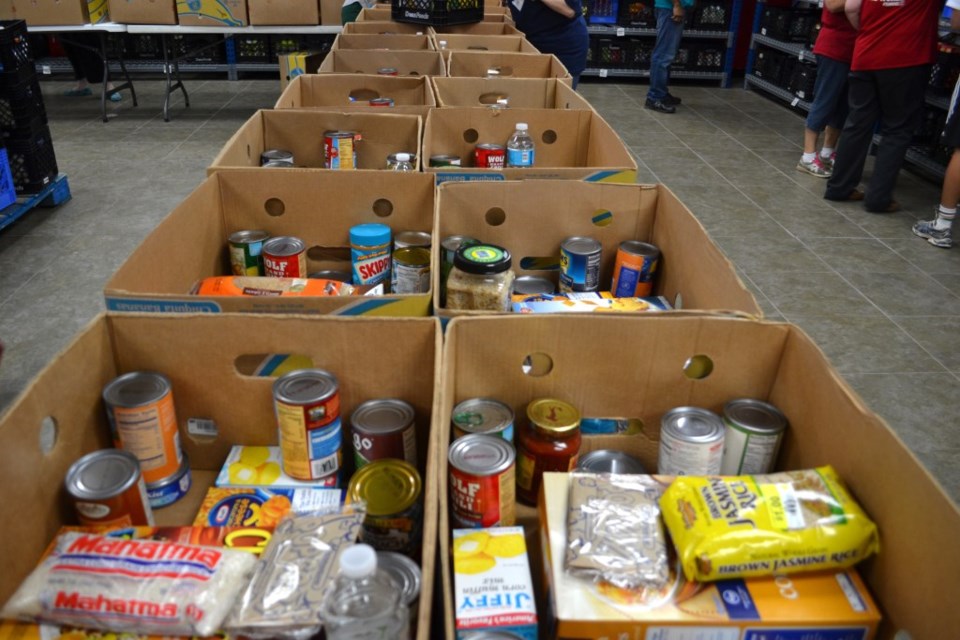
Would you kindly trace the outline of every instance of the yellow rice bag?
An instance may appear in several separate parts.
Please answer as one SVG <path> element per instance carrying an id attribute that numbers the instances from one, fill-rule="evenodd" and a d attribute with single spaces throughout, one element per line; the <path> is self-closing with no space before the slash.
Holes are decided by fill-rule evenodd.
<path id="1" fill-rule="evenodd" d="M 849 567 L 879 550 L 877 528 L 848 492 L 831 466 L 808 470 L 749 476 L 677 477 L 660 499 L 663 518 L 679 554 L 686 577 L 691 580 L 703 581 Z"/>

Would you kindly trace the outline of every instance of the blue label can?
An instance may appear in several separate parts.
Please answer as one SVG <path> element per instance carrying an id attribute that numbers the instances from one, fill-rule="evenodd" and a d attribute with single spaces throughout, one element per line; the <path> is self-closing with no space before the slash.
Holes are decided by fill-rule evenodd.
<path id="1" fill-rule="evenodd" d="M 598 291 L 599 287 L 601 258 L 602 249 L 601 245 L 597 240 L 587 237 L 569 237 L 561 245 L 560 268 L 559 284 L 561 293 Z"/>

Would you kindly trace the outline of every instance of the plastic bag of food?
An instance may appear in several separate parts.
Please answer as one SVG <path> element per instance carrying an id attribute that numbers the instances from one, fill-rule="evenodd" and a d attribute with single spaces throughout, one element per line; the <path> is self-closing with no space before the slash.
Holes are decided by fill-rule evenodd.
<path id="1" fill-rule="evenodd" d="M 0 617 L 34 622 L 85 627 L 136 634 L 174 636 L 210 636 L 219 630 L 256 562 L 254 554 L 214 547 L 141 539 L 125 539 L 82 533 L 63 533 L 55 541 L 53 550 L 28 577 L 0 612 Z"/>
<path id="2" fill-rule="evenodd" d="M 652 477 L 642 475 L 590 474 L 571 474 L 571 484 L 568 504 L 567 541 L 565 568 L 572 575 L 597 582 L 603 581 L 623 589 L 662 589 L 670 579 L 666 540 L 660 516 L 658 501 L 662 488 Z"/>
<path id="3" fill-rule="evenodd" d="M 676 547 L 687 579 L 704 581 L 849 567 L 879 550 L 878 529 L 851 496 L 831 466 L 816 469 L 750 476 L 677 477 L 663 495 L 660 502 L 665 523 Z"/>
<path id="4" fill-rule="evenodd" d="M 303 278 L 290 278 L 251 276 L 216 276 L 203 279 L 196 288 L 196 295 L 205 296 L 271 296 L 290 297 L 313 296 L 349 296 L 359 292 L 353 285 L 334 280 Z"/>

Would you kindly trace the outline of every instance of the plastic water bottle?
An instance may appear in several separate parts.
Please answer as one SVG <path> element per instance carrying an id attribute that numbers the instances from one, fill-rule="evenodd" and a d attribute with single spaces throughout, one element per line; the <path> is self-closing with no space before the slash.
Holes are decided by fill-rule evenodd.
<path id="1" fill-rule="evenodd" d="M 447 41 L 445 40 L 440 40 L 439 39 L 438 44 L 441 50 L 445 50 L 447 47 Z"/>
<path id="2" fill-rule="evenodd" d="M 377 555 L 373 548 L 363 543 L 346 548 L 341 554 L 339 560 L 339 573 L 324 597 L 321 606 L 321 615 L 327 640 L 409 640 L 409 614 L 406 604 L 401 600 L 402 594 L 389 574 L 377 568 Z"/>
<path id="3" fill-rule="evenodd" d="M 416 171 L 412 163 L 412 159 L 410 153 L 396 153 L 396 164 L 391 168 L 395 171 Z"/>
<path id="4" fill-rule="evenodd" d="M 534 166 L 535 160 L 535 152 L 533 140 L 527 131 L 528 127 L 527 123 L 517 123 L 515 131 L 507 142 L 507 166 L 512 167 L 530 167 Z"/>

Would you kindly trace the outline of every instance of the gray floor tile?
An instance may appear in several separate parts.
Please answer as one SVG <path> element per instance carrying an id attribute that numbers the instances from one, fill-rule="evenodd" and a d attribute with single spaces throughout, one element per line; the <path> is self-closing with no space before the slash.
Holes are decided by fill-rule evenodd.
<path id="1" fill-rule="evenodd" d="M 960 298 L 929 276 L 918 271 L 891 274 L 856 272 L 843 272 L 843 277 L 854 287 L 886 313 L 895 316 L 907 316 L 960 315 Z"/>
<path id="2" fill-rule="evenodd" d="M 870 238 L 810 238 L 805 240 L 806 246 L 832 267 L 840 272 L 853 271 L 875 273 L 899 274 L 918 270 L 906 260 L 881 241 Z"/>
<path id="3" fill-rule="evenodd" d="M 821 259 L 785 230 L 780 228 L 765 239 L 764 243 L 758 243 L 754 237 L 724 237 L 716 238 L 717 243 L 731 260 L 752 276 L 759 273 L 824 271 L 829 268 Z"/>
<path id="4" fill-rule="evenodd" d="M 907 317 L 893 316 L 893 320 L 907 333 L 947 369 L 954 372 L 960 372 L 960 354 L 953 347 L 960 335 L 960 317 L 950 316 L 945 317 L 941 316 L 929 317 L 920 316 L 916 317 Z"/>
<path id="5" fill-rule="evenodd" d="M 853 316 L 880 316 L 883 312 L 833 271 L 805 271 L 763 272 L 748 273 L 749 277 L 784 316 L 789 320 L 795 315 L 822 315 L 829 314 Z"/>
<path id="6" fill-rule="evenodd" d="M 836 210 L 821 205 L 820 207 L 798 208 L 771 207 L 766 209 L 767 213 L 782 225 L 796 237 L 802 240 L 817 238 L 866 238 L 870 235 L 859 226 L 853 223 Z"/>

